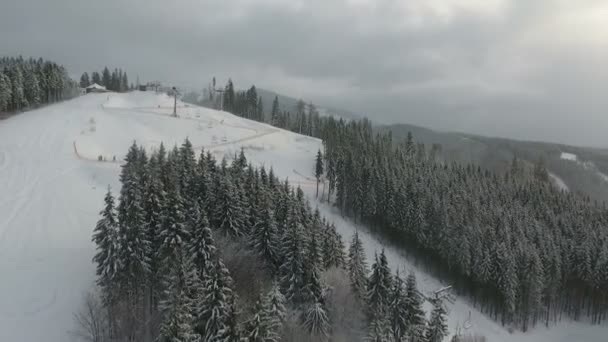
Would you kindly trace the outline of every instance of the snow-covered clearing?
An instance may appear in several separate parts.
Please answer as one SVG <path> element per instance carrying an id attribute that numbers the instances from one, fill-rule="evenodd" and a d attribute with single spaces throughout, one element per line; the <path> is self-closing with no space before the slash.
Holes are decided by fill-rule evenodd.
<path id="1" fill-rule="evenodd" d="M 312 200 L 316 189 L 312 174 L 315 154 L 322 144 L 319 140 L 295 134 L 226 113 L 179 103 L 178 118 L 171 117 L 172 99 L 164 95 L 137 92 L 128 94 L 92 94 L 13 117 L 0 123 L 0 259 L 0 341 L 71 341 L 69 330 L 74 328 L 72 314 L 80 308 L 83 295 L 94 283 L 94 266 L 91 261 L 94 251 L 91 234 L 103 202 L 103 196 L 108 184 L 118 191 L 120 163 L 133 139 L 151 151 L 163 141 L 169 148 L 189 137 L 195 147 L 211 150 L 217 157 L 232 156 L 243 147 L 249 160 L 257 165 L 272 166 L 277 175 L 301 186 Z M 460 297 L 451 308 L 449 323 L 451 332 L 458 326 L 470 326 L 467 332 L 483 334 L 491 341 L 606 341 L 608 326 L 592 326 L 582 323 L 565 322 L 548 330 L 540 326 L 531 332 L 509 334 L 507 330 L 481 314 Z M 384 246 L 392 268 L 416 271 L 423 293 L 445 286 L 412 264 L 396 249 L 374 237 L 364 227 L 358 227 L 370 259 Z M 335 223 L 347 243 L 357 227 L 323 204 L 318 204 L 323 213 Z M 107 161 L 98 162 L 99 155 Z"/>
<path id="2" fill-rule="evenodd" d="M 558 176 L 553 173 L 549 172 L 549 176 L 552 181 L 558 189 L 564 191 L 568 192 L 569 190 L 569 188 L 565 182 Z"/>
<path id="3" fill-rule="evenodd" d="M 575 154 L 565 152 L 561 152 L 560 158 L 565 160 L 576 161 L 577 161 L 577 155 Z"/>

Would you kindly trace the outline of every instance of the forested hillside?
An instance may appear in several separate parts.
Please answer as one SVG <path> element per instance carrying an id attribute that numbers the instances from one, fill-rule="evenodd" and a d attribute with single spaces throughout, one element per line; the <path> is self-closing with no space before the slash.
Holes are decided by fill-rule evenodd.
<path id="1" fill-rule="evenodd" d="M 320 341 L 328 340 L 415 341 L 440 342 L 447 333 L 445 308 L 440 297 L 431 300 L 434 308 L 428 321 L 422 308 L 425 298 L 417 291 L 415 274 L 401 276 L 391 272 L 383 251 L 377 255 L 369 271 L 361 242 L 355 233 L 346 256 L 343 243 L 334 226 L 311 208 L 300 189 L 294 189 L 287 180 L 281 182 L 269 171 L 249 165 L 243 153 L 235 157 L 230 166 L 224 158 L 219 166 L 211 153 L 201 153 L 197 160 L 191 143 L 187 139 L 182 146 L 167 153 L 163 146 L 148 157 L 145 150 L 133 144 L 128 153 L 120 175 L 122 186 L 117 202 L 109 191 L 93 239 L 97 246 L 96 263 L 103 308 L 93 319 L 86 313 L 79 315 L 82 322 L 95 321 L 98 329 L 86 336 L 95 335 L 96 341 L 116 340 L 173 341 Z"/>
<path id="2" fill-rule="evenodd" d="M 513 324 L 524 330 L 540 322 L 548 325 L 561 319 L 564 314 L 575 319 L 588 318 L 595 323 L 604 322 L 608 314 L 608 297 L 605 290 L 608 286 L 608 212 L 603 204 L 592 202 L 585 196 L 562 192 L 549 183 L 549 175 L 541 162 L 530 168 L 525 168 L 522 162 L 514 159 L 508 169 L 500 174 L 473 164 L 445 163 L 436 158 L 440 147 L 415 143 L 411 134 L 403 141 L 393 140 L 391 132 L 375 133 L 371 123 L 366 119 L 348 122 L 298 110 L 295 115 L 278 113 L 276 122 L 271 119 L 271 124 L 323 139 L 325 171 L 321 176 L 326 179 L 329 199 L 343 214 L 369 225 L 379 233 L 391 235 L 409 251 L 419 256 L 421 261 L 444 279 L 449 279 L 463 295 L 468 296 L 479 308 L 504 324 Z"/>
<path id="3" fill-rule="evenodd" d="M 93 84 L 97 84 L 106 87 L 107 90 L 118 92 L 123 92 L 134 89 L 134 85 L 129 83 L 127 72 L 122 70 L 123 69 L 115 68 L 111 73 L 107 66 L 101 72 L 93 71 L 90 76 L 86 71 L 81 76 L 79 84 L 81 88 L 85 88 Z"/>
<path id="4" fill-rule="evenodd" d="M 19 111 L 77 96 L 78 92 L 77 84 L 70 79 L 65 68 L 53 62 L 44 60 L 42 58 L 36 59 L 32 58 L 28 59 L 8 57 L 2 57 L 0 60 L 0 112 L 8 112 Z"/>

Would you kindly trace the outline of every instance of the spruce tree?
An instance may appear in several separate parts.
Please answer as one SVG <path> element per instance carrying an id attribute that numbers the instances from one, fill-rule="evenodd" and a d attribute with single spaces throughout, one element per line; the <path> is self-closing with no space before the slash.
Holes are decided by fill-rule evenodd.
<path id="1" fill-rule="evenodd" d="M 150 269 L 150 258 L 149 260 L 151 246 L 145 226 L 145 213 L 143 207 L 143 192 L 141 180 L 143 170 L 139 169 L 138 160 L 139 151 L 137 146 L 134 142 L 126 156 L 125 163 L 122 167 L 120 178 L 122 185 L 119 201 L 118 210 L 120 251 L 119 254 L 121 268 L 119 273 L 124 285 L 132 289 L 137 286 L 149 275 Z"/>
<path id="2" fill-rule="evenodd" d="M 389 309 L 390 331 L 394 341 L 404 341 L 408 331 L 408 311 L 406 292 L 404 282 L 399 275 L 399 273 L 397 273 L 394 278 L 393 286 L 389 300 Z"/>
<path id="3" fill-rule="evenodd" d="M 81 88 L 85 88 L 89 86 L 90 84 L 89 76 L 87 72 L 84 72 L 81 76 L 79 85 L 80 85 Z"/>
<path id="4" fill-rule="evenodd" d="M 97 252 L 92 260 L 97 264 L 96 271 L 98 277 L 97 284 L 103 288 L 105 298 L 110 295 L 111 289 L 116 273 L 119 268 L 118 249 L 118 224 L 115 211 L 114 198 L 108 186 L 108 190 L 104 199 L 105 204 L 104 209 L 100 212 L 101 218 L 94 229 L 93 240 L 96 244 Z"/>
<path id="5" fill-rule="evenodd" d="M 199 300 L 200 283 L 198 275 L 189 259 L 181 252 L 177 252 L 179 263 L 168 271 L 165 281 L 166 289 L 160 305 L 163 318 L 160 327 L 158 341 L 174 342 L 179 341 L 196 342 L 200 341 L 200 335 L 196 333 L 194 328 L 195 322 L 194 314 L 196 306 Z"/>
<path id="6" fill-rule="evenodd" d="M 159 234 L 160 243 L 159 250 L 163 264 L 167 267 L 171 268 L 175 266 L 177 256 L 190 242 L 190 232 L 187 226 L 185 213 L 182 200 L 178 193 L 173 192 L 168 195 L 167 201 L 167 205 L 165 209 L 165 219 Z"/>
<path id="7" fill-rule="evenodd" d="M 372 267 L 372 272 L 368 281 L 367 298 L 367 309 L 368 319 L 370 323 L 370 331 L 376 336 L 389 336 L 390 329 L 389 314 L 390 296 L 392 289 L 392 278 L 383 249 L 380 256 L 376 255 L 376 260 Z"/>
<path id="8" fill-rule="evenodd" d="M 269 202 L 265 201 L 266 203 L 262 212 L 261 219 L 258 223 L 253 226 L 250 238 L 252 246 L 259 256 L 263 258 L 268 264 L 271 270 L 276 270 L 280 264 L 279 259 L 279 237 L 276 222 L 274 217 L 274 213 Z"/>
<path id="9" fill-rule="evenodd" d="M 105 86 L 108 90 L 111 90 L 112 86 L 111 81 L 111 75 L 109 69 L 106 67 L 103 68 L 101 79 L 101 85 Z"/>
<path id="10" fill-rule="evenodd" d="M 214 221 L 217 228 L 225 234 L 232 236 L 243 236 L 245 228 L 244 208 L 240 207 L 241 203 L 237 189 L 232 181 L 230 176 L 227 174 L 218 179 L 219 183 L 215 195 Z"/>
<path id="11" fill-rule="evenodd" d="M 408 330 L 407 334 L 408 338 L 408 342 L 413 342 L 422 341 L 424 337 L 426 321 L 425 314 L 422 308 L 423 302 L 422 295 L 418 292 L 415 275 L 412 271 L 407 277 L 406 284 L 407 321 Z"/>
<path id="12" fill-rule="evenodd" d="M 215 341 L 225 333 L 230 313 L 230 304 L 233 296 L 232 285 L 232 281 L 228 270 L 220 259 L 216 258 L 213 263 L 207 277 L 203 282 L 199 304 L 196 310 L 197 331 L 202 337 L 202 341 Z"/>
<path id="13" fill-rule="evenodd" d="M 199 210 L 198 204 L 195 203 L 189 219 L 190 231 L 191 237 L 188 248 L 189 255 L 191 255 L 193 262 L 199 273 L 202 277 L 206 277 L 212 265 L 211 264 L 213 259 L 216 254 L 216 247 L 212 236 L 212 232 L 205 214 Z M 198 210 L 198 216 L 196 213 Z"/>
<path id="14" fill-rule="evenodd" d="M 91 76 L 91 84 L 96 83 L 94 84 L 102 85 L 103 82 L 102 81 L 100 74 L 97 72 L 93 72 Z"/>
<path id="15" fill-rule="evenodd" d="M 4 111 L 8 110 L 11 102 L 12 94 L 12 87 L 10 78 L 6 75 L 0 70 L 0 111 Z"/>
<path id="16" fill-rule="evenodd" d="M 304 313 L 303 319 L 304 325 L 308 332 L 315 336 L 319 340 L 323 341 L 327 340 L 329 336 L 330 322 L 326 309 L 323 303 L 318 302 L 309 306 Z"/>
<path id="17" fill-rule="evenodd" d="M 324 269 L 328 269 L 332 267 L 344 267 L 345 265 L 344 245 L 342 241 L 341 236 L 337 233 L 335 225 L 333 223 L 328 225 L 323 221 L 322 228 L 323 226 L 322 237 L 323 261 Z"/>
<path id="18" fill-rule="evenodd" d="M 283 237 L 282 244 L 281 257 L 282 263 L 279 270 L 284 293 L 287 299 L 294 302 L 299 302 L 302 298 L 302 291 L 304 284 L 304 255 L 305 243 L 303 233 L 303 228 L 293 206 L 288 215 L 288 226 Z"/>
<path id="19" fill-rule="evenodd" d="M 271 125 L 275 126 L 279 126 L 279 116 L 280 112 L 279 105 L 278 96 L 275 96 L 275 97 L 272 104 L 271 115 Z"/>
<path id="20" fill-rule="evenodd" d="M 368 272 L 365 254 L 361 241 L 358 236 L 358 232 L 355 232 L 353 239 L 349 248 L 348 256 L 347 269 L 350 279 L 353 292 L 359 300 L 363 300 L 366 298 L 367 288 L 367 276 Z"/>
<path id="21" fill-rule="evenodd" d="M 311 236 L 308 245 L 305 261 L 303 265 L 303 272 L 304 284 L 302 296 L 304 300 L 312 303 L 324 301 L 323 294 L 323 286 L 320 279 L 320 273 L 322 269 L 322 258 L 321 249 L 318 242 L 317 234 L 314 230 L 310 232 Z"/>
<path id="22" fill-rule="evenodd" d="M 433 309 L 431 313 L 430 319 L 427 327 L 425 336 L 426 338 L 426 342 L 442 342 L 444 338 L 448 334 L 447 324 L 446 311 L 442 302 L 440 299 L 436 299 L 433 304 Z"/>
<path id="23" fill-rule="evenodd" d="M 324 171 L 323 162 L 323 158 L 320 149 L 319 149 L 317 154 L 315 166 L 315 177 L 317 182 L 316 183 L 316 196 L 318 199 L 319 191 L 319 184 Z"/>

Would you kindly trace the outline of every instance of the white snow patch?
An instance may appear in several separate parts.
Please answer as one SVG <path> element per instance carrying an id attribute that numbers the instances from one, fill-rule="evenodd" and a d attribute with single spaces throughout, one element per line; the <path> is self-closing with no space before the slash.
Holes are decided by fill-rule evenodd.
<path id="1" fill-rule="evenodd" d="M 577 161 L 577 155 L 572 153 L 562 152 L 560 156 L 561 159 L 572 161 Z"/>
<path id="2" fill-rule="evenodd" d="M 249 160 L 255 165 L 272 166 L 276 175 L 302 187 L 309 197 L 315 196 L 316 182 L 312 180 L 315 153 L 322 145 L 320 140 L 299 135 L 219 111 L 178 103 L 178 118 L 171 117 L 173 101 L 170 97 L 149 92 L 134 92 L 127 94 L 92 94 L 13 117 L 0 123 L 0 242 L 0 341 L 38 341 L 57 342 L 71 340 L 68 331 L 74 328 L 73 313 L 81 308 L 83 294 L 93 286 L 95 277 L 91 259 L 94 253 L 91 237 L 107 186 L 111 185 L 115 193 L 119 190 L 120 163 L 133 140 L 151 150 L 157 148 L 161 141 L 169 148 L 188 137 L 197 149 L 204 148 L 219 157 L 231 157 L 243 147 Z M 471 316 L 469 331 L 483 335 L 493 342 L 606 341 L 608 326 L 593 326 L 582 323 L 563 322 L 549 329 L 540 326 L 527 333 L 509 333 L 506 329 L 482 314 L 460 297 L 450 309 L 449 324 L 451 332 Z M 446 285 L 417 268 L 397 249 L 381 241 L 363 228 L 343 219 L 327 206 L 318 204 L 322 212 L 335 222 L 346 243 L 358 228 L 369 256 L 384 247 L 393 269 L 411 270 L 417 273 L 421 290 L 426 293 Z M 97 162 L 98 155 L 105 157 L 108 162 Z M 114 155 L 118 162 L 110 161 Z"/>
<path id="3" fill-rule="evenodd" d="M 568 192 L 569 190 L 569 188 L 565 182 L 559 177 L 553 173 L 549 172 L 549 176 L 553 182 L 557 187 L 560 190 Z"/>

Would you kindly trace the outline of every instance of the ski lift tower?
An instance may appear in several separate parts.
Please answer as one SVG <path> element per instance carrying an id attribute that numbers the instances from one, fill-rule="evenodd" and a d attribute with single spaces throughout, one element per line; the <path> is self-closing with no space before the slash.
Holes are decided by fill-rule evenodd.
<path id="1" fill-rule="evenodd" d="M 220 94 L 220 110 L 223 111 L 223 95 L 225 91 L 224 89 L 214 89 L 215 92 Z"/>
<path id="2" fill-rule="evenodd" d="M 177 117 L 176 106 L 178 91 L 176 87 L 174 86 L 172 87 L 174 98 L 174 105 L 173 116 L 176 117 Z"/>

